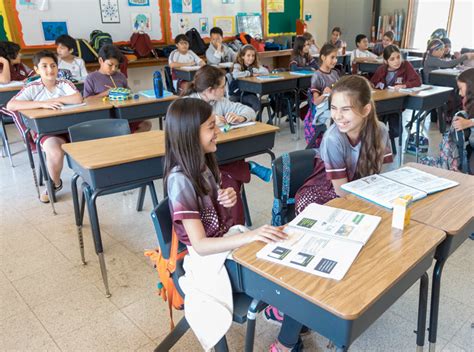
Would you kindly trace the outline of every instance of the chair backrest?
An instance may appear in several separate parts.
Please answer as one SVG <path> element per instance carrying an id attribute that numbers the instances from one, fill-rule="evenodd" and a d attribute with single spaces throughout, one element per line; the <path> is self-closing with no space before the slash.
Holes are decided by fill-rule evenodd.
<path id="1" fill-rule="evenodd" d="M 151 212 L 152 221 L 154 226 L 158 242 L 163 258 L 168 259 L 170 258 L 170 254 L 172 237 L 172 219 L 170 211 L 168 197 L 165 197 Z M 184 294 L 179 285 L 178 278 L 184 274 L 183 261 L 181 260 L 176 262 L 176 269 L 173 275 L 173 279 L 175 286 L 183 298 Z M 178 253 L 179 253 L 187 248 L 183 243 L 179 242 L 178 249 Z"/>
<path id="2" fill-rule="evenodd" d="M 306 149 L 304 150 L 295 151 L 289 153 L 290 165 L 290 178 L 288 197 L 290 198 L 294 198 L 298 189 L 302 186 L 304 182 L 312 173 L 314 166 L 315 149 Z M 273 176 L 273 184 L 274 198 L 282 200 L 283 174 L 283 164 L 282 157 L 277 157 L 272 164 Z M 288 222 L 294 217 L 294 204 L 289 204 L 287 208 L 288 210 Z"/>
<path id="3" fill-rule="evenodd" d="M 122 119 L 101 119 L 97 120 L 89 121 L 74 125 L 68 128 L 70 138 L 71 142 L 77 142 L 95 139 L 112 137 L 130 134 L 130 129 L 129 125 L 128 120 Z"/>
<path id="4" fill-rule="evenodd" d="M 166 86 L 168 91 L 174 93 L 172 94 L 177 94 L 177 93 L 174 87 L 173 82 L 171 69 L 168 65 L 164 66 L 165 80 Z"/>

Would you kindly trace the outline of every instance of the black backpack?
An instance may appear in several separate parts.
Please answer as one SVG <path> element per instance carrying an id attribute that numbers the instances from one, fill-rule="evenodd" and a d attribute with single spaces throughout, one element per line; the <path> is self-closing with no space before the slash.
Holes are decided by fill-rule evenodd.
<path id="1" fill-rule="evenodd" d="M 99 52 L 100 48 L 105 45 L 112 44 L 113 44 L 112 36 L 108 33 L 103 32 L 100 30 L 95 30 L 90 33 L 90 43 L 96 52 Z"/>
<path id="2" fill-rule="evenodd" d="M 189 41 L 189 49 L 193 51 L 196 55 L 204 55 L 206 51 L 207 47 L 196 28 L 191 28 L 193 29 L 188 30 L 185 34 Z"/>
<path id="3" fill-rule="evenodd" d="M 93 49 L 87 40 L 83 39 L 76 39 L 76 46 L 73 51 L 73 55 L 82 58 L 86 63 L 90 63 L 95 62 L 98 60 L 98 56 L 97 52 Z"/>

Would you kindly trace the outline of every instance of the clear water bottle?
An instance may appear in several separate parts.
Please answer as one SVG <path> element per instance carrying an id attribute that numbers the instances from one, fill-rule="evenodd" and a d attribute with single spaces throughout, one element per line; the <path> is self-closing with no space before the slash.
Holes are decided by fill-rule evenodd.
<path id="1" fill-rule="evenodd" d="M 163 83 L 162 76 L 160 71 L 155 71 L 153 75 L 153 81 L 155 96 L 157 98 L 162 98 L 164 93 Z"/>

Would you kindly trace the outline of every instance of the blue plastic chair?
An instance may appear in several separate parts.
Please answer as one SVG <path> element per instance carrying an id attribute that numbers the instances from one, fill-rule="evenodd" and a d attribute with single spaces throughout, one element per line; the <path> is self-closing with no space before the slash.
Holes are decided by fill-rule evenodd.
<path id="1" fill-rule="evenodd" d="M 233 285 L 233 300 L 234 304 L 233 321 L 242 324 L 247 323 L 247 331 L 245 341 L 245 351 L 252 351 L 254 342 L 255 330 L 255 315 L 264 308 L 266 304 L 250 297 L 244 293 L 242 287 L 235 287 L 239 281 L 240 270 L 239 265 L 233 261 L 226 261 L 226 267 Z M 166 196 L 154 209 L 151 214 L 160 249 L 164 258 L 169 259 L 171 247 L 172 233 L 172 219 L 169 207 L 168 199 Z M 162 352 L 170 350 L 186 332 L 189 328 L 189 324 L 184 316 L 173 329 L 154 350 L 156 352 Z M 172 276 L 176 288 L 182 297 L 186 297 L 181 289 L 179 283 L 179 278 L 184 275 L 183 260 L 176 262 L 176 269 Z M 227 342 L 225 336 L 215 346 L 215 352 L 228 351 Z M 185 245 L 180 243 L 178 247 L 179 252 L 186 249 Z"/>

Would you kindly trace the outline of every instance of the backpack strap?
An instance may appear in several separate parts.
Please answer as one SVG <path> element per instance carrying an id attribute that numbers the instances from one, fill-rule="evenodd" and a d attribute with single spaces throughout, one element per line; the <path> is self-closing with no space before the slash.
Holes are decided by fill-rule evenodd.
<path id="1" fill-rule="evenodd" d="M 85 40 L 83 41 L 84 43 L 93 54 L 96 58 L 98 58 L 98 54 L 94 48 L 90 45 L 90 43 Z"/>
<path id="2" fill-rule="evenodd" d="M 282 156 L 283 169 L 282 182 L 282 199 L 283 207 L 287 207 L 285 206 L 289 204 L 294 204 L 295 200 L 294 198 L 290 198 L 289 195 L 290 190 L 291 172 L 291 162 L 289 153 L 284 153 Z"/>
<path id="3" fill-rule="evenodd" d="M 172 236 L 170 252 L 170 256 L 167 265 L 167 270 L 169 274 L 169 280 L 173 280 L 172 276 L 176 269 L 176 264 L 179 257 L 184 257 L 178 255 L 178 247 L 179 243 L 177 235 L 173 226 L 172 231 Z M 172 285 L 168 285 L 168 290 L 167 294 L 168 298 L 168 302 L 170 321 L 170 329 L 173 330 L 175 326 L 173 318 L 173 300 L 176 289 L 173 283 Z"/>

